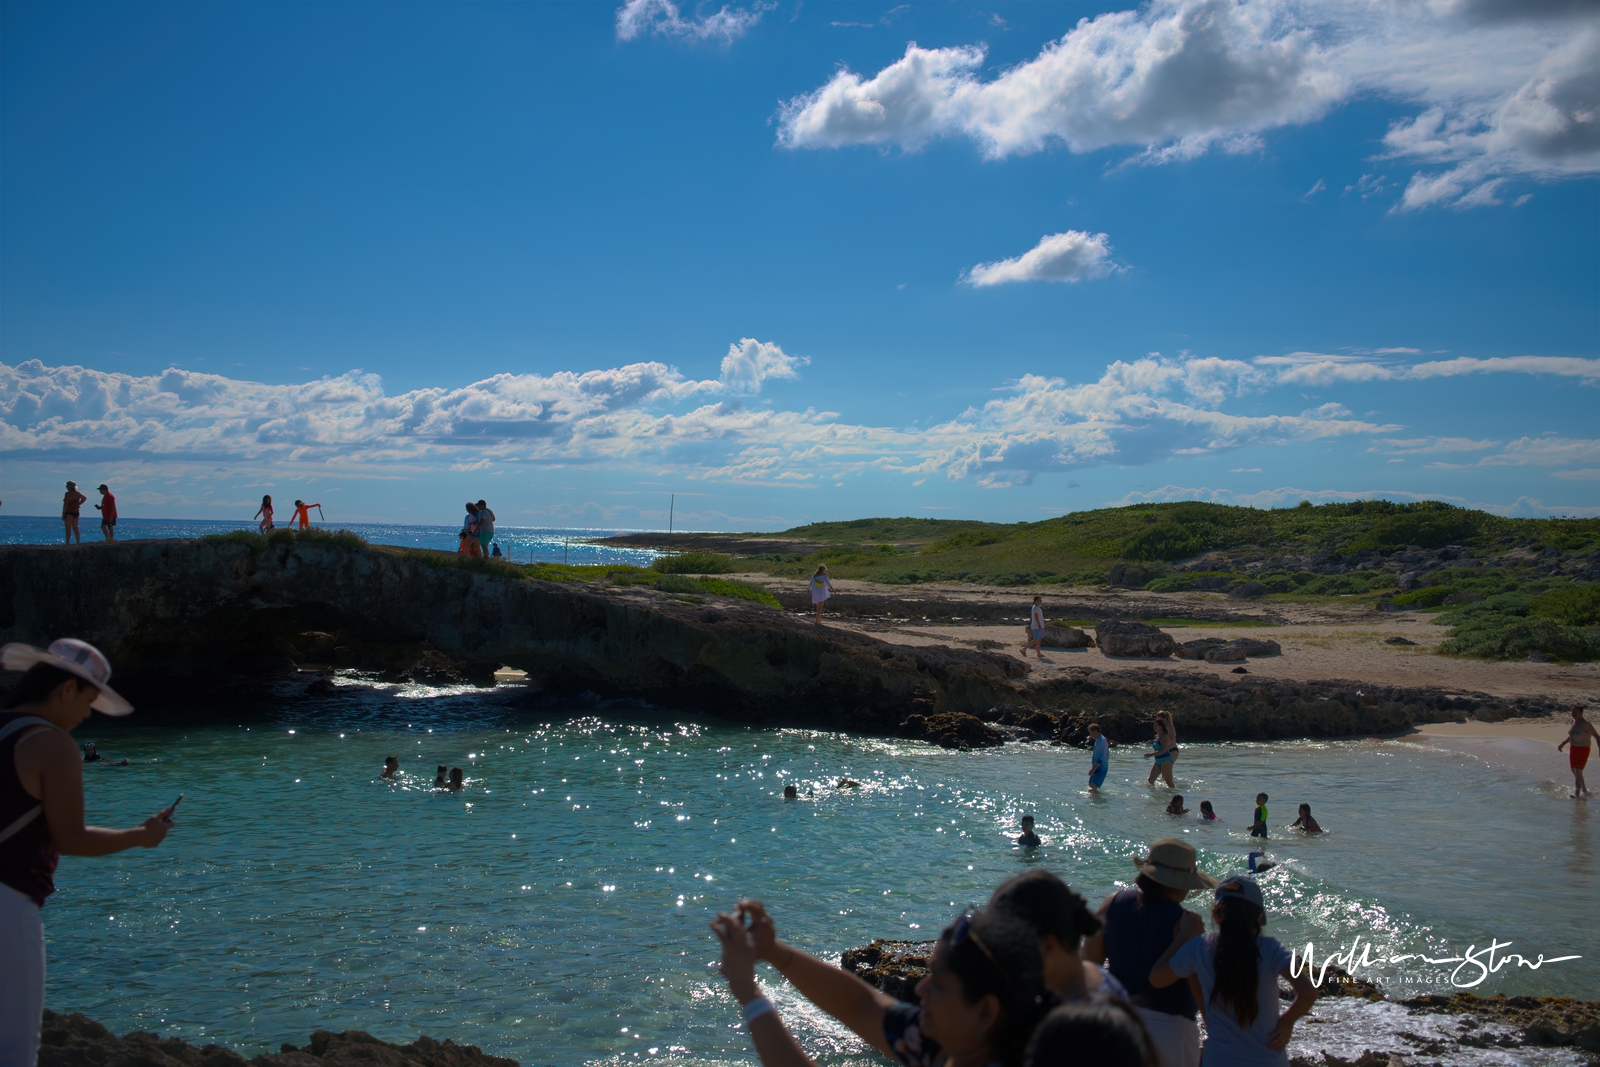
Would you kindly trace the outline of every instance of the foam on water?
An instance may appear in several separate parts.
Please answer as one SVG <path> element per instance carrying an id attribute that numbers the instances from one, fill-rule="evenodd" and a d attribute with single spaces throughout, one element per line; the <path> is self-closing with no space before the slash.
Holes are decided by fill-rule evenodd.
<path id="1" fill-rule="evenodd" d="M 427 1031 L 531 1062 L 755 1062 L 714 963 L 708 918 L 746 894 L 766 899 L 786 940 L 824 956 L 878 937 L 933 937 L 961 906 L 984 900 L 997 881 L 1031 863 L 1046 864 L 1095 901 L 1133 876 L 1127 856 L 1158 836 L 1185 836 L 1214 875 L 1239 870 L 1252 844 L 1245 831 L 1255 791 L 1271 793 L 1274 869 L 1262 875 L 1275 937 L 1328 954 L 1361 938 L 1375 956 L 1424 952 L 1436 958 L 1496 939 L 1529 956 L 1584 955 L 1534 971 L 1509 965 L 1474 991 L 1592 996 L 1600 981 L 1587 924 L 1596 872 L 1594 821 L 1554 785 L 1452 752 L 1400 742 L 1185 745 L 1176 773 L 1189 807 L 1211 798 L 1224 825 L 1162 815 L 1167 794 L 1145 788 L 1146 763 L 1118 748 L 1103 795 L 1086 796 L 1087 753 L 1034 744 L 961 754 L 914 743 L 804 730 L 749 729 L 608 706 L 529 712 L 516 686 L 491 692 L 379 686 L 319 700 L 286 693 L 274 713 L 215 722 L 88 724 L 80 734 L 134 767 L 86 769 L 92 820 L 126 826 L 185 793 L 179 826 L 161 848 L 102 860 L 65 859 L 46 919 L 50 943 L 49 1004 L 106 1022 L 262 1051 L 320 1028 L 362 1028 L 394 1041 Z M 803 1041 L 825 1064 L 876 1062 L 852 1037 L 777 983 L 773 994 Z M 1448 968 L 1409 961 L 1361 971 L 1406 993 L 1449 991 Z M 1329 1000 L 1300 1040 L 1340 1032 L 1371 1041 L 1386 1025 Z M 1306 799 L 1330 834 L 1314 840 L 1278 830 Z M 1021 814 L 1034 812 L 1046 847 L 1030 855 L 1011 846 Z M 431 790 L 435 764 L 463 766 L 468 785 L 460 795 Z M 376 779 L 385 755 L 401 755 L 405 776 L 393 785 Z M 861 789 L 832 788 L 843 775 L 860 780 Z M 803 799 L 780 799 L 791 780 Z"/>

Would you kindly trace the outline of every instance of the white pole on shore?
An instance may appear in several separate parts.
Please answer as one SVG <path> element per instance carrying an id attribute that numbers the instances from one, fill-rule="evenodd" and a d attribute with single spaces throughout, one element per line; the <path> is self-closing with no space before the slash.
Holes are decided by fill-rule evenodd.
<path id="1" fill-rule="evenodd" d="M 675 494 L 672 494 L 669 506 L 669 536 L 672 532 L 673 528 L 673 522 L 675 510 Z"/>

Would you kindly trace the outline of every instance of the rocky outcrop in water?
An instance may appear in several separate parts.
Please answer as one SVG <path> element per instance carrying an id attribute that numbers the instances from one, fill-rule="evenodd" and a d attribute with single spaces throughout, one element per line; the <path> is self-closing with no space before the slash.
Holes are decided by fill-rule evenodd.
<path id="1" fill-rule="evenodd" d="M 517 1060 L 486 1054 L 477 1047 L 420 1036 L 415 1043 L 404 1045 L 389 1044 L 362 1031 L 332 1032 L 318 1029 L 303 1048 L 284 1043 L 278 1054 L 259 1055 L 249 1061 L 234 1050 L 211 1043 L 198 1048 L 178 1038 L 161 1039 L 156 1033 L 132 1032 L 120 1037 L 80 1014 L 44 1012 L 38 1067 L 247 1067 L 390 1067 L 519 1067 Z"/>

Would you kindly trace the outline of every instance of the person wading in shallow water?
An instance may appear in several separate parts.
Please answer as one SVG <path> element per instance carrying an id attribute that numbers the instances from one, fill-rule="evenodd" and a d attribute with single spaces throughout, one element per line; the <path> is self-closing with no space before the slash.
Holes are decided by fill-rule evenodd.
<path id="1" fill-rule="evenodd" d="M 37 1060 L 45 985 L 45 948 L 40 910 L 54 889 L 53 875 L 60 855 L 103 856 L 137 846 L 154 847 L 162 842 L 171 824 L 171 807 L 147 819 L 136 829 L 116 830 L 85 826 L 81 756 L 69 733 L 97 710 L 111 716 L 129 715 L 133 707 L 107 685 L 112 669 L 103 654 L 85 642 L 67 638 L 52 643 L 47 651 L 16 642 L 0 648 L 0 667 L 25 673 L 17 686 L 0 701 L 0 1064 L 31 1067 Z"/>
<path id="2" fill-rule="evenodd" d="M 1583 705 L 1574 705 L 1571 709 L 1572 720 L 1568 738 L 1558 745 L 1558 751 L 1569 746 L 1569 765 L 1574 777 L 1575 785 L 1571 798 L 1582 799 L 1590 796 L 1584 777 L 1584 770 L 1592 749 L 1592 743 L 1600 740 L 1600 734 L 1591 723 L 1585 719 Z"/>

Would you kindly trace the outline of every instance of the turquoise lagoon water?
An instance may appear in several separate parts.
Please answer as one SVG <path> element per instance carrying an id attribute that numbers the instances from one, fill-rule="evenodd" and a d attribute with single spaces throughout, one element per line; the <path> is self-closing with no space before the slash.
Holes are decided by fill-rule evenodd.
<path id="1" fill-rule="evenodd" d="M 82 1011 L 119 1031 L 140 1028 L 262 1052 L 321 1028 L 367 1030 L 390 1040 L 446 1035 L 528 1063 L 755 1063 L 719 977 L 707 919 L 745 894 L 766 899 L 785 938 L 823 956 L 877 937 L 933 937 L 961 906 L 983 900 L 1000 879 L 1038 862 L 1096 900 L 1132 877 L 1127 855 L 1157 836 L 1186 835 L 1214 875 L 1238 869 L 1251 845 L 1244 831 L 1255 791 L 1272 794 L 1272 823 L 1286 824 L 1303 798 L 1332 833 L 1312 841 L 1275 829 L 1269 848 L 1282 865 L 1263 876 L 1275 936 L 1330 953 L 1360 937 L 1378 957 L 1400 952 L 1445 956 L 1498 939 L 1530 957 L 1581 954 L 1584 959 L 1499 971 L 1474 991 L 1593 996 L 1600 985 L 1592 924 L 1598 828 L 1590 807 L 1565 800 L 1556 785 L 1452 752 L 1400 741 L 1185 745 L 1177 777 L 1190 806 L 1209 797 L 1227 822 L 1219 827 L 1161 814 L 1167 797 L 1144 786 L 1144 761 L 1118 750 L 1104 795 L 1085 796 L 1086 753 L 1027 743 L 974 753 L 826 732 L 756 729 L 611 705 L 530 710 L 513 686 L 485 693 L 383 687 L 321 701 L 288 694 L 276 709 L 247 716 L 220 707 L 201 720 L 91 721 L 79 733 L 133 766 L 85 768 L 91 819 L 126 826 L 185 793 L 177 825 L 162 847 L 100 860 L 64 859 L 46 916 L 51 1008 Z M 777 983 L 775 996 L 804 1043 L 828 1064 L 872 1062 L 860 1045 Z M 1448 991 L 1450 966 L 1407 961 L 1367 972 L 1420 991 Z M 1021 813 L 1035 812 L 1046 847 L 1030 856 L 1010 845 Z M 436 764 L 465 767 L 469 785 L 457 796 L 430 789 Z M 402 756 L 404 779 L 385 784 L 376 775 L 385 755 Z M 778 794 L 789 780 L 816 795 L 785 803 Z M 842 774 L 864 782 L 859 792 L 830 788 Z"/>
<path id="2" fill-rule="evenodd" d="M 647 566 L 659 555 L 658 551 L 589 544 L 586 540 L 629 531 L 600 529 L 518 527 L 498 524 L 495 538 L 507 558 L 519 563 L 538 562 L 609 565 L 628 564 Z M 455 551 L 458 546 L 460 525 L 349 524 L 313 522 L 320 529 L 348 529 L 372 543 Z M 258 528 L 254 522 L 119 518 L 117 529 L 120 540 L 187 538 Z M 64 538 L 64 528 L 59 517 L 0 516 L 0 544 L 60 544 Z M 85 545 L 102 540 L 97 516 L 86 503 L 79 527 Z M 278 510 L 280 518 L 286 518 L 292 507 Z"/>

